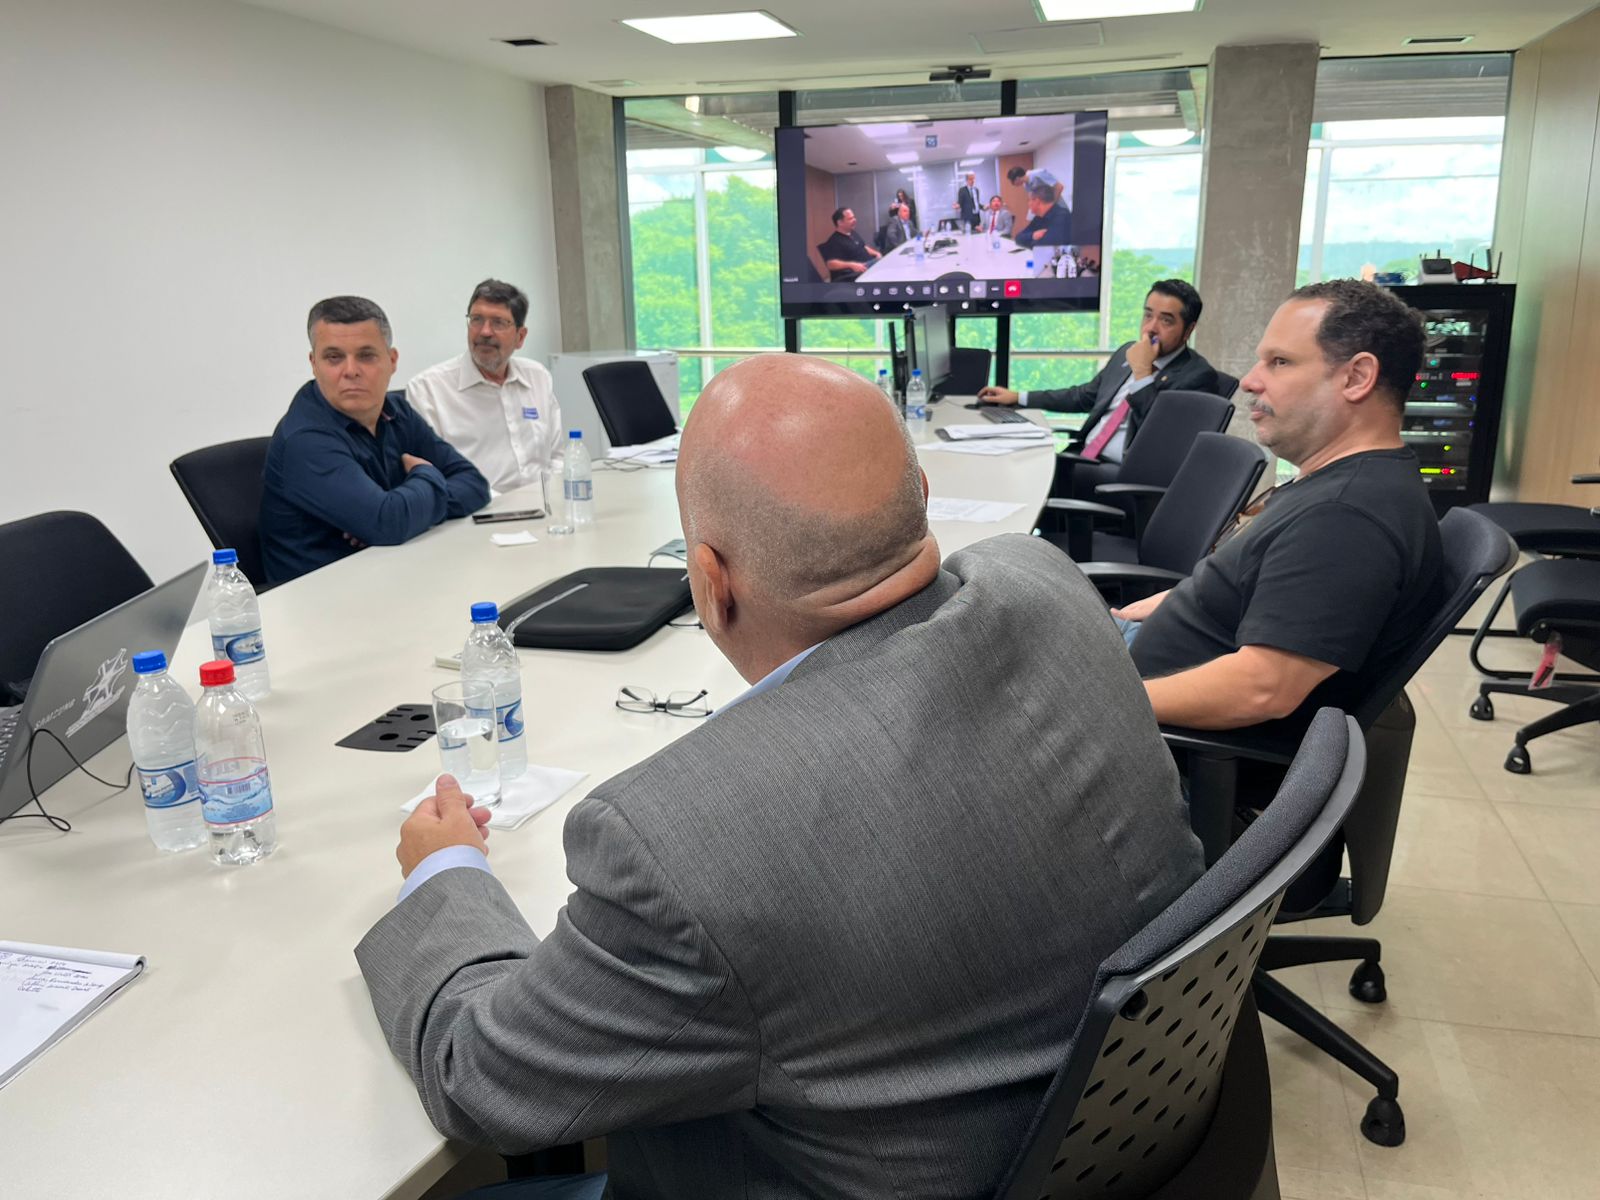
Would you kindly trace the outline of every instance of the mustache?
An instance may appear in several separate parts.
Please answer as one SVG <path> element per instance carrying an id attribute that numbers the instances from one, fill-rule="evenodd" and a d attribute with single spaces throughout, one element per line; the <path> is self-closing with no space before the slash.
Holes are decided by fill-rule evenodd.
<path id="1" fill-rule="evenodd" d="M 1275 416 L 1276 412 L 1271 405 L 1259 397 L 1252 397 L 1250 402 L 1249 409 L 1250 413 L 1258 413 L 1265 416 Z"/>

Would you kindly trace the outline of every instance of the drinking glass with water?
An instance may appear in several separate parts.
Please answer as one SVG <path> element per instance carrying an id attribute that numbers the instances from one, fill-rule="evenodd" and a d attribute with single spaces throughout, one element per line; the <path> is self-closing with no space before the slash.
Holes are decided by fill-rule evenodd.
<path id="1" fill-rule="evenodd" d="M 456 778 L 463 792 L 470 796 L 477 807 L 494 807 L 500 802 L 501 790 L 495 697 L 493 685 L 479 679 L 445 683 L 434 689 L 432 695 L 438 742 L 443 770 Z"/>

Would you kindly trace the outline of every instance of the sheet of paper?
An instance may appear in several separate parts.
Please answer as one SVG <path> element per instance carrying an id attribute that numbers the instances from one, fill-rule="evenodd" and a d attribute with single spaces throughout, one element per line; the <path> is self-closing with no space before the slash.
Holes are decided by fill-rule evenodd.
<path id="1" fill-rule="evenodd" d="M 4 1086 L 35 1057 L 66 1034 L 143 967 L 142 957 L 0 941 L 0 1086 Z"/>
<path id="2" fill-rule="evenodd" d="M 525 530 L 513 533 L 497 533 L 491 534 L 491 541 L 498 546 L 514 546 L 535 544 L 539 539 L 531 532 Z"/>
<path id="3" fill-rule="evenodd" d="M 1048 441 L 1014 439 L 975 440 L 954 442 L 932 442 L 919 444 L 918 450 L 986 456 L 1004 455 L 1052 446 Z"/>
<path id="4" fill-rule="evenodd" d="M 528 764 L 523 773 L 502 785 L 502 801 L 491 812 L 490 827 L 498 829 L 515 829 L 539 812 L 553 804 L 585 779 L 585 772 Z M 403 811 L 410 812 L 425 798 L 433 793 L 435 776 L 422 791 L 402 805 Z"/>
<path id="5" fill-rule="evenodd" d="M 927 514 L 930 521 L 955 521 L 977 523 L 991 523 L 1000 521 L 1022 509 L 1023 505 L 1018 503 L 939 497 L 929 497 Z"/>
<path id="6" fill-rule="evenodd" d="M 975 424 L 952 424 L 945 427 L 945 432 L 954 441 L 999 439 L 1048 440 L 1052 436 L 1050 431 L 1031 422 L 1019 423 L 997 423 L 983 422 Z"/>

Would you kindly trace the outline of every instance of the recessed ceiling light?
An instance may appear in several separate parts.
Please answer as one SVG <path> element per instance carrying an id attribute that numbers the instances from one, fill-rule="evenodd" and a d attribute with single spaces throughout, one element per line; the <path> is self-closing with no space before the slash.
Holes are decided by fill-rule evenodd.
<path id="1" fill-rule="evenodd" d="M 783 38 L 798 36 L 797 31 L 763 11 L 734 12 L 670 17 L 629 18 L 620 22 L 648 35 L 673 44 L 691 44 Z"/>
<path id="2" fill-rule="evenodd" d="M 1202 0 L 1033 0 L 1041 22 L 1080 21 L 1194 12 L 1200 9 Z"/>
<path id="3" fill-rule="evenodd" d="M 965 152 L 968 155 L 988 155 L 999 149 L 1001 143 L 999 139 L 972 142 L 968 145 Z"/>
<path id="4" fill-rule="evenodd" d="M 918 156 L 916 152 L 892 152 L 885 154 L 885 158 L 890 164 L 900 164 L 917 162 Z"/>

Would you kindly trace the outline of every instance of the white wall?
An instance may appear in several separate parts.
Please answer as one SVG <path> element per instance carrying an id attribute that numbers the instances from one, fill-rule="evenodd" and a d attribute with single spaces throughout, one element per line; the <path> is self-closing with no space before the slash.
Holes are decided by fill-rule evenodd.
<path id="1" fill-rule="evenodd" d="M 173 456 L 215 442 L 271 432 L 296 388 L 309 377 L 303 319 L 311 303 L 331 293 L 361 293 L 386 308 L 401 356 L 395 387 L 426 365 L 464 349 L 466 301 L 473 284 L 491 273 L 519 284 L 535 301 L 525 353 L 542 358 L 559 346 L 549 173 L 542 95 L 536 85 L 266 11 L 205 0 L 7 0 L 0 7 L 0 442 L 0 522 L 55 508 L 81 508 L 102 518 L 158 581 L 202 557 L 210 547 L 166 468 Z"/>

